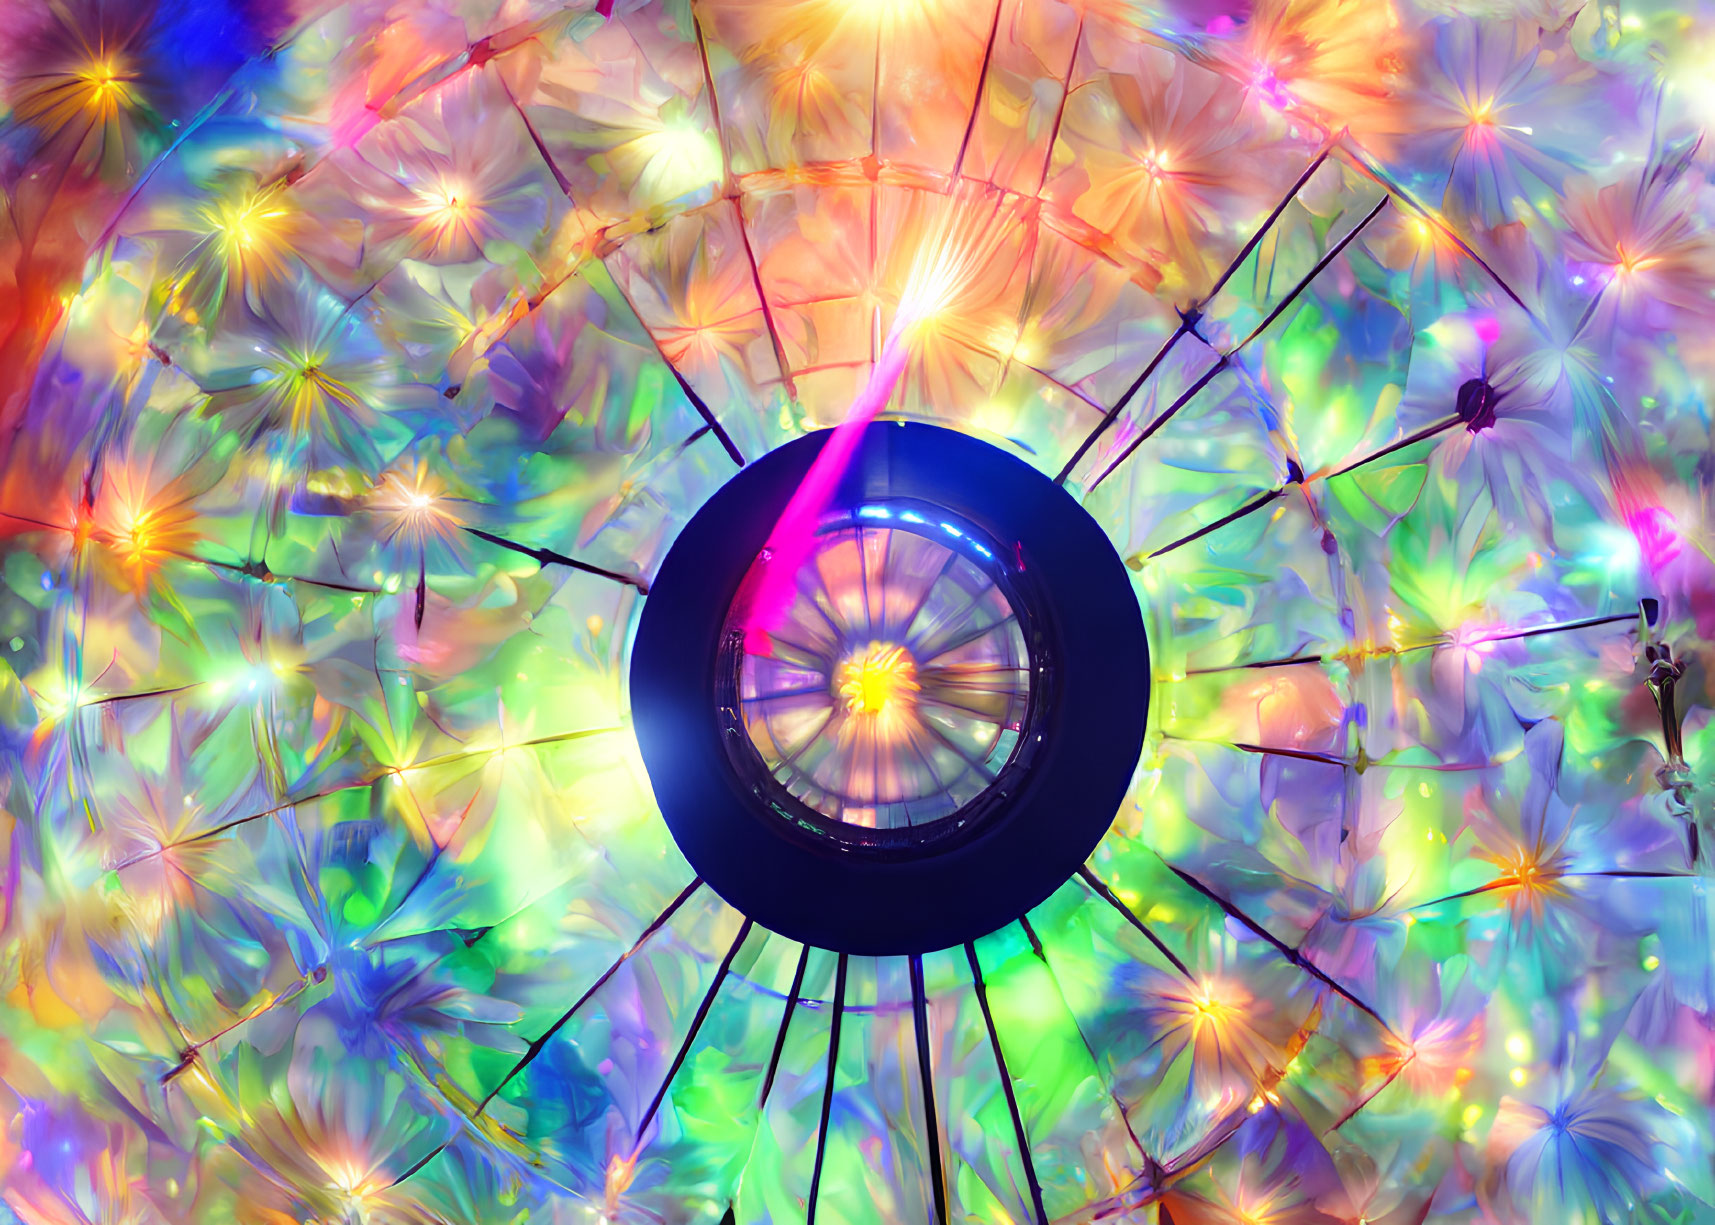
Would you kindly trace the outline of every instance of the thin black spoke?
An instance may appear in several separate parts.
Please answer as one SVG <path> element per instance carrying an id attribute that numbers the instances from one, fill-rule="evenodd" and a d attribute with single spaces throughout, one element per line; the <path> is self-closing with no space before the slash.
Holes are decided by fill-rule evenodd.
<path id="1" fill-rule="evenodd" d="M 1117 1115 L 1142 1162 L 1149 1167 L 1153 1166 L 1154 1160 L 1145 1149 L 1132 1126 L 1128 1106 L 1115 1088 L 1101 1072 L 1101 1063 L 1075 1012 L 1067 999 L 1057 974 L 1047 957 L 1045 947 L 1029 920 L 1028 915 L 1022 915 L 1018 921 L 1034 955 L 1046 974 L 1091 1063 L 1114 1105 Z"/>
<path id="2" fill-rule="evenodd" d="M 1472 640 L 1472 644 L 1483 644 L 1495 642 L 1516 640 L 1579 629 L 1637 620 L 1640 613 L 1629 612 L 1621 614 L 1612 614 L 1571 621 L 1484 635 L 1479 638 Z M 1446 644 L 1437 643 L 1428 645 L 1437 646 Z"/>
<path id="3" fill-rule="evenodd" d="M 703 883 L 698 876 L 645 928 L 630 948 L 608 967 L 588 989 L 538 1038 L 531 1043 L 524 1054 L 493 1089 L 481 1101 L 475 1114 L 480 1115 L 506 1085 L 540 1055 L 547 1044 L 571 1019 L 649 940 L 665 924 Z"/>
<path id="4" fill-rule="evenodd" d="M 1231 664 L 1187 670 L 1183 675 L 1190 676 L 1217 674 L 1237 670 L 1260 669 L 1322 663 L 1324 658 L 1321 654 L 1312 654 L 1260 661 Z"/>
<path id="5" fill-rule="evenodd" d="M 972 974 L 975 992 L 985 1023 L 1013 1125 L 1017 1144 L 1038 1225 L 1049 1225 L 1028 1138 L 987 996 L 986 986 L 974 944 L 966 941 L 965 949 Z"/>
<path id="6" fill-rule="evenodd" d="M 1400 450 L 1433 437 L 1461 423 L 1461 418 L 1456 416 L 1427 426 L 1374 452 L 1362 457 L 1322 478 L 1327 481 L 1345 475 L 1359 468 Z"/>
<path id="7" fill-rule="evenodd" d="M 908 728 L 905 738 L 907 744 L 918 761 L 923 765 L 926 777 L 941 783 L 937 769 L 924 750 L 919 737 L 911 733 Z M 915 822 L 908 804 L 905 808 L 907 826 L 914 826 Z M 943 783 L 943 790 L 947 789 Z"/>
<path id="8" fill-rule="evenodd" d="M 815 1225 L 816 1209 L 823 1166 L 835 1083 L 846 985 L 848 958 L 846 953 L 839 953 L 837 962 L 835 994 L 831 1023 L 826 1076 L 807 1211 L 806 1225 Z"/>
<path id="9" fill-rule="evenodd" d="M 865 634 L 871 638 L 874 634 L 874 620 L 870 602 L 869 568 L 865 542 L 864 530 L 861 524 L 855 527 L 861 593 L 865 622 Z"/>
<path id="10" fill-rule="evenodd" d="M 646 1133 L 706 1018 L 738 952 L 752 929 L 752 919 L 746 917 L 720 965 L 667 1072 L 636 1129 L 632 1151 L 633 1160 L 640 1150 Z"/>
<path id="11" fill-rule="evenodd" d="M 76 709 L 88 709 L 97 706 L 151 698 L 171 696 L 189 691 L 209 682 L 196 681 L 180 686 L 143 691 L 113 694 L 100 697 L 78 700 Z"/>
<path id="12" fill-rule="evenodd" d="M 1252 754 L 1288 757 L 1323 764 L 1343 767 L 1355 764 L 1351 759 L 1328 753 L 1277 746 L 1265 746 L 1244 742 L 1233 741 L 1233 748 Z"/>
<path id="13" fill-rule="evenodd" d="M 811 606 L 816 610 L 833 635 L 836 646 L 845 636 L 845 631 L 840 624 L 836 622 L 832 613 L 839 611 L 820 564 L 813 562 L 811 568 L 817 584 L 826 600 L 826 608 L 820 601 L 816 600 L 813 593 L 808 593 Z M 802 594 L 802 573 L 795 581 Z"/>
<path id="14" fill-rule="evenodd" d="M 1266 331 L 1371 222 L 1387 207 L 1391 197 L 1384 195 L 1369 212 L 1341 236 L 1299 281 L 1282 298 L 1256 326 L 1226 356 L 1234 356 Z"/>
<path id="15" fill-rule="evenodd" d="M 1106 412 L 1100 422 L 1082 441 L 1056 477 L 1056 484 L 1064 484 L 1079 462 L 1125 409 L 1135 395 L 1145 384 L 1179 341 L 1190 329 L 1183 321 L 1162 345 L 1137 377 Z"/>
<path id="16" fill-rule="evenodd" d="M 634 587 L 642 594 L 647 595 L 649 588 L 646 580 L 593 565 L 576 559 L 551 549 L 528 546 L 480 529 L 467 526 L 464 531 L 503 548 L 531 557 L 542 565 L 554 564 L 562 565 Z"/>
<path id="17" fill-rule="evenodd" d="M 514 94 L 506 79 L 506 74 L 502 72 L 496 75 L 514 108 L 539 155 L 547 167 L 561 193 L 568 199 L 572 198 L 571 183 L 558 166 L 525 109 Z"/>
<path id="18" fill-rule="evenodd" d="M 768 726 L 769 735 L 776 748 L 781 750 L 783 755 L 775 768 L 776 771 L 794 766 L 808 749 L 825 739 L 824 733 L 832 731 L 845 721 L 844 707 L 832 703 L 826 710 L 827 717 L 805 735 L 804 740 L 788 752 L 774 733 L 772 727 Z M 837 736 L 831 737 L 837 741 Z"/>
<path id="19" fill-rule="evenodd" d="M 1204 300 L 1205 304 L 1216 296 L 1249 257 L 1283 214 L 1292 201 L 1321 167 L 1333 151 L 1336 144 L 1331 140 L 1325 143 L 1317 155 L 1294 182 L 1286 194 L 1276 205 L 1260 226 L 1255 229 L 1235 258 L 1225 269 Z"/>
<path id="20" fill-rule="evenodd" d="M 929 720 L 917 720 L 918 724 L 934 738 L 959 757 L 969 766 L 988 781 L 992 782 L 996 775 L 995 771 L 989 769 L 985 763 L 973 757 L 963 748 L 950 739 Z"/>
<path id="21" fill-rule="evenodd" d="M 1270 945 L 1283 957 L 1369 1016 L 1395 1041 L 1403 1041 L 1375 1008 L 1317 966 L 1307 955 L 1283 941 L 1233 903 L 1220 895 L 1189 873 L 1163 860 L 1164 864 L 1181 880 Z"/>
<path id="22" fill-rule="evenodd" d="M 880 637 L 885 640 L 890 640 L 888 616 L 888 586 L 887 582 L 892 548 L 895 537 L 894 531 L 886 531 L 882 537 L 882 550 L 878 568 L 878 577 L 880 581 Z"/>
<path id="23" fill-rule="evenodd" d="M 939 695 L 944 691 L 938 690 L 933 693 L 925 691 L 918 699 L 920 706 L 933 706 L 967 715 L 988 724 L 998 725 L 1000 721 L 994 715 L 992 711 L 963 704 Z M 1002 690 L 980 690 L 964 689 L 968 693 L 987 694 L 991 696 L 1007 696 Z M 948 686 L 946 692 L 958 692 L 958 687 Z"/>
<path id="24" fill-rule="evenodd" d="M 1611 614 L 1485 635 L 1462 644 L 1467 646 L 1522 639 L 1636 620 L 1640 613 Z M 1325 657 L 1319 653 L 1242 663 L 1238 663 L 1188 670 L 1186 676 L 1217 674 L 1236 670 L 1259 669 L 1322 663 Z M 1394 647 L 1378 653 L 1400 655 L 1426 650 L 1438 649 L 1455 644 L 1455 640 L 1445 637 L 1431 641 Z"/>
<path id="25" fill-rule="evenodd" d="M 671 917 L 702 883 L 700 876 L 694 879 L 640 935 L 628 951 L 610 966 L 597 980 L 554 1024 L 543 1036 L 531 1043 L 525 1054 L 512 1068 L 496 1087 L 482 1099 L 471 1116 L 473 1120 L 481 1116 L 496 1095 L 521 1071 L 538 1056 L 547 1043 L 571 1018 Z M 432 1149 L 393 1180 L 390 1186 L 397 1186 L 412 1177 L 449 1146 L 455 1137 L 450 1137 Z"/>
<path id="26" fill-rule="evenodd" d="M 290 808 L 311 804 L 342 792 L 374 786 L 390 777 L 399 778 L 408 772 L 416 772 L 496 753 L 501 749 L 486 748 L 461 750 L 371 774 L 312 793 L 289 797 L 269 808 L 227 821 L 217 826 L 138 853 L 111 865 L 111 870 L 120 871 L 176 848 L 215 838 L 247 824 L 272 817 Z M 621 731 L 617 726 L 552 734 L 517 742 L 503 747 L 517 749 L 568 742 Z"/>
<path id="27" fill-rule="evenodd" d="M 1214 366 L 1161 416 L 1123 451 L 1089 487 L 1094 489 L 1130 457 L 1155 430 L 1218 372 L 1276 321 L 1309 286 L 1380 213 L 1388 204 L 1390 197 L 1384 195 L 1371 210 L 1340 238 L 1247 335 L 1239 343 L 1222 355 Z"/>
<path id="28" fill-rule="evenodd" d="M 675 363 L 668 359 L 652 329 L 643 323 L 641 315 L 626 288 L 622 277 L 612 274 L 610 269 L 611 279 L 616 289 L 639 324 L 650 337 L 657 353 L 672 375 L 687 399 L 716 437 L 736 465 L 743 468 L 747 461 L 709 406 L 694 389 Z"/>
<path id="29" fill-rule="evenodd" d="M 1326 160 L 1333 148 L 1332 142 L 1324 146 L 1266 218 L 1254 231 L 1208 292 L 1195 306 L 1182 314 L 1180 323 L 1139 375 L 1127 388 L 1094 429 L 1083 440 L 1057 476 L 1056 483 L 1064 484 L 1077 464 L 1113 423 L 1181 338 L 1193 331 L 1204 309 L 1249 257 L 1292 201 Z"/>
<path id="30" fill-rule="evenodd" d="M 1537 881 L 1602 878 L 1615 879 L 1687 879 L 1697 877 L 1699 873 L 1663 870 L 1631 869 L 1591 869 L 1591 870 L 1557 872 L 1538 872 Z M 1413 905 L 1409 909 L 1420 910 L 1520 885 L 1518 877 L 1502 877 L 1488 883 Z"/>
<path id="31" fill-rule="evenodd" d="M 964 161 L 980 114 L 980 110 L 993 53 L 997 40 L 1002 8 L 1007 0 L 995 0 L 995 10 L 978 74 L 971 108 L 951 177 L 955 182 L 960 178 Z"/>
<path id="32" fill-rule="evenodd" d="M 1415 1058 L 1415 1051 L 1401 1058 L 1377 1087 L 1359 1100 L 1322 1134 L 1326 1136 L 1341 1129 L 1391 1085 Z"/>
<path id="33" fill-rule="evenodd" d="M 411 1178 L 426 1166 L 450 1144 L 452 1140 L 448 1140 L 434 1146 L 421 1158 L 414 1162 L 397 1177 L 389 1186 L 397 1186 Z"/>
<path id="34" fill-rule="evenodd" d="M 1403 186 L 1386 173 L 1379 164 L 1372 161 L 1360 151 L 1341 143 L 1341 154 L 1362 172 L 1404 203 L 1431 227 L 1441 233 L 1457 246 L 1464 255 L 1473 260 L 1524 313 L 1544 336 L 1549 333 L 1539 317 L 1486 260 L 1457 233 L 1434 213 L 1420 202 Z"/>
<path id="35" fill-rule="evenodd" d="M 791 651 L 796 652 L 810 662 L 809 667 L 827 659 L 825 653 L 821 650 L 786 637 L 776 631 L 769 634 L 771 653 L 768 657 L 790 664 L 791 660 L 782 658 L 778 648 L 784 647 Z"/>
<path id="36" fill-rule="evenodd" d="M 913 954 L 909 959 L 910 975 L 913 999 L 913 1018 L 927 1132 L 926 1139 L 930 1165 L 930 1176 L 938 1225 L 948 1225 L 945 1176 L 935 1100 L 928 1025 L 927 1004 L 921 956 Z"/>
<path id="37" fill-rule="evenodd" d="M 1217 354 L 1217 360 L 1206 370 L 1160 414 L 1149 423 L 1096 478 L 1090 485 L 1091 491 L 1097 487 L 1183 408 L 1197 394 L 1228 366 L 1228 358 Z"/>
<path id="38" fill-rule="evenodd" d="M 1175 1156 L 1157 1168 L 1160 1175 L 1181 1173 L 1199 1166 L 1228 1143 L 1248 1119 L 1248 1114 L 1234 1113 L 1228 1116 L 1217 1131 L 1205 1138 L 1185 1153 Z M 1162 1225 L 1173 1225 L 1172 1220 L 1163 1213 Z"/>
<path id="39" fill-rule="evenodd" d="M 1095 893 L 1106 901 L 1149 941 L 1176 969 L 1183 977 L 1194 981 L 1194 977 L 1183 961 L 1126 905 L 1085 865 L 1079 865 L 1078 874 Z"/>
<path id="40" fill-rule="evenodd" d="M 1262 494 L 1250 502 L 1212 522 L 1191 532 L 1148 554 L 1149 559 L 1155 559 L 1184 546 L 1267 507 L 1286 493 L 1288 487 L 1283 486 Z"/>
<path id="41" fill-rule="evenodd" d="M 781 1021 L 767 1067 L 758 1104 L 759 1111 L 765 1106 L 777 1073 L 778 1066 L 793 1015 L 798 1004 L 810 949 L 808 945 L 803 945 L 783 1011 Z"/>

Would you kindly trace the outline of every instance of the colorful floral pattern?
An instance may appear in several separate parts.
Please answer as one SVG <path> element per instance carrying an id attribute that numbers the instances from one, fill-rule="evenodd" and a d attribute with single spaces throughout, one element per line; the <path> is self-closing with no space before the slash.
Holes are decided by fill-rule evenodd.
<path id="1" fill-rule="evenodd" d="M 1714 723 L 1715 533 L 1708 403 L 1715 380 L 1714 8 L 1547 0 L 575 0 L 45 1 L 0 7 L 0 1204 L 27 1225 L 339 1222 L 1141 1222 L 1242 1225 L 1715 1221 Z M 893 339 L 904 346 L 884 413 L 968 430 L 1066 482 L 1132 567 L 1156 667 L 1148 741 L 1131 793 L 1086 869 L 1040 907 L 973 945 L 909 959 L 841 957 L 764 932 L 696 882 L 656 811 L 628 721 L 629 642 L 652 574 L 680 527 L 743 462 L 848 415 Z"/>

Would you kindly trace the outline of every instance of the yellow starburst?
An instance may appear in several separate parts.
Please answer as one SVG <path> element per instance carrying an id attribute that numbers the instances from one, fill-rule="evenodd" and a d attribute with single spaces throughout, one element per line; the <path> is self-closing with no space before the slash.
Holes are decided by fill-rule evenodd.
<path id="1" fill-rule="evenodd" d="M 916 674 L 915 660 L 903 646 L 872 641 L 867 647 L 851 656 L 840 665 L 837 681 L 838 694 L 846 701 L 848 711 L 855 715 L 883 716 L 892 713 L 906 714 L 913 708 L 920 687 Z"/>
<path id="2" fill-rule="evenodd" d="M 225 263 L 228 276 L 232 280 L 252 283 L 277 278 L 285 272 L 284 256 L 291 244 L 293 215 L 284 195 L 276 185 L 212 202 L 199 211 L 199 219 Z"/>

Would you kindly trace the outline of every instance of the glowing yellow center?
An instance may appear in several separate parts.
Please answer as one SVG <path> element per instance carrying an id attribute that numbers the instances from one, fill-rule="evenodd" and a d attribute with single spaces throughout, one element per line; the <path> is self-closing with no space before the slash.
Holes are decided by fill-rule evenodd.
<path id="1" fill-rule="evenodd" d="M 76 99 L 75 105 L 96 114 L 103 121 L 115 117 L 121 108 L 129 109 L 137 99 L 127 82 L 132 79 L 118 60 L 107 58 L 92 61 L 71 75 L 74 83 L 67 94 Z"/>
<path id="2" fill-rule="evenodd" d="M 469 210 L 469 204 L 454 192 L 444 190 L 428 207 L 429 216 L 439 224 L 448 225 L 455 223 Z"/>
<path id="3" fill-rule="evenodd" d="M 127 560 L 133 564 L 141 564 L 146 561 L 153 549 L 154 542 L 153 515 L 145 511 L 135 517 L 125 535 L 124 544 Z"/>
<path id="4" fill-rule="evenodd" d="M 909 709 L 919 689 L 914 658 L 904 647 L 872 641 L 867 647 L 847 658 L 840 666 L 837 677 L 837 692 L 846 702 L 848 711 L 856 715 L 878 715 L 890 710 Z"/>

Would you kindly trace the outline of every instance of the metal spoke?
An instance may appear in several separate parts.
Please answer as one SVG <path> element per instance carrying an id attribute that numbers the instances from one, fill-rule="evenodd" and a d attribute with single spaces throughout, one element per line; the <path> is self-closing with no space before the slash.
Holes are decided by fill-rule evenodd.
<path id="1" fill-rule="evenodd" d="M 1497 642 L 1512 641 L 1638 620 L 1643 612 L 1608 614 L 1488 634 L 1460 643 L 1448 637 L 1373 651 L 1368 654 L 1401 655 L 1455 645 L 1478 645 Z M 1237 670 L 1260 669 L 1323 663 L 1326 657 L 1319 653 L 1187 670 L 1186 676 L 1217 674 Z"/>
<path id="2" fill-rule="evenodd" d="M 988 768 L 985 763 L 973 757 L 964 749 L 949 738 L 930 721 L 919 719 L 918 723 L 929 735 L 958 756 L 972 769 L 989 782 L 993 781 L 996 776 L 996 772 Z"/>
<path id="3" fill-rule="evenodd" d="M 468 533 L 501 547 L 534 558 L 540 565 L 555 564 L 562 565 L 634 587 L 642 594 L 647 595 L 649 589 L 647 581 L 639 577 L 626 575 L 581 561 L 551 549 L 528 546 L 480 529 L 466 526 L 464 530 Z"/>
<path id="4" fill-rule="evenodd" d="M 911 955 L 909 962 L 913 1001 L 913 1017 L 927 1132 L 926 1141 L 930 1165 L 930 1176 L 938 1225 L 948 1225 L 945 1174 L 941 1150 L 939 1125 L 936 1110 L 928 1028 L 927 1005 L 921 955 Z"/>
<path id="5" fill-rule="evenodd" d="M 1394 179 L 1377 163 L 1342 140 L 1339 146 L 1342 157 L 1401 201 L 1422 220 L 1453 243 L 1465 256 L 1473 260 L 1531 321 L 1541 334 L 1548 336 L 1547 329 L 1541 319 L 1485 259 L 1442 219 L 1416 199 L 1412 193 Z"/>
<path id="6" fill-rule="evenodd" d="M 644 1137 L 707 1016 L 739 950 L 752 929 L 752 919 L 746 917 L 720 965 L 665 1076 L 643 1115 L 635 1133 L 631 1156 L 635 1159 L 641 1149 Z"/>
<path id="7" fill-rule="evenodd" d="M 965 949 L 979 1006 L 983 1016 L 1014 1129 L 1015 1137 L 1038 1225 L 1049 1225 L 1026 1131 L 988 1000 L 986 986 L 974 944 L 966 941 Z"/>
<path id="8" fill-rule="evenodd" d="M 703 883 L 698 876 L 648 925 L 629 949 L 617 959 L 541 1037 L 531 1043 L 526 1052 L 499 1083 L 480 1102 L 470 1116 L 472 1121 L 483 1115 L 495 1096 L 521 1071 L 538 1056 L 552 1038 L 571 1018 L 657 932 Z M 451 1144 L 452 1136 L 432 1149 L 393 1180 L 390 1186 L 397 1186 L 411 1178 Z"/>
<path id="9" fill-rule="evenodd" d="M 1333 143 L 1324 146 L 1266 218 L 1255 230 L 1209 291 L 1195 306 L 1181 314 L 1181 322 L 1134 381 L 1127 388 L 1095 428 L 1081 443 L 1056 477 L 1056 483 L 1064 484 L 1080 460 L 1113 423 L 1174 347 L 1186 334 L 1193 333 L 1205 307 L 1214 299 L 1260 243 L 1291 202 L 1332 152 Z"/>
<path id="10" fill-rule="evenodd" d="M 984 96 L 990 66 L 999 31 L 1001 12 L 1006 0 L 995 0 L 994 15 L 977 76 L 971 109 L 951 175 L 952 179 L 956 181 L 960 178 L 964 161 L 980 114 L 981 103 Z"/>
<path id="11" fill-rule="evenodd" d="M 1194 981 L 1194 977 L 1183 961 L 1126 905 L 1116 896 L 1108 886 L 1097 878 L 1087 865 L 1079 865 L 1078 874 L 1095 893 L 1106 901 L 1115 909 L 1135 928 L 1186 978 Z"/>
<path id="12" fill-rule="evenodd" d="M 695 390 L 676 364 L 667 358 L 659 339 L 643 320 L 626 288 L 622 277 L 609 270 L 610 278 L 615 288 L 643 329 L 648 335 L 662 361 L 667 367 L 686 398 L 720 442 L 723 448 L 738 467 L 744 467 L 747 461 L 730 435 L 718 420 L 710 407 Z M 605 257 L 602 262 L 606 266 Z"/>
<path id="13" fill-rule="evenodd" d="M 1165 866 L 1186 884 L 1212 902 L 1231 918 L 1235 919 L 1277 951 L 1280 955 L 1373 1019 L 1389 1037 L 1403 1045 L 1403 1041 L 1376 1009 L 1316 965 L 1306 954 L 1283 941 L 1233 903 L 1187 872 L 1163 860 Z"/>
<path id="14" fill-rule="evenodd" d="M 530 1043 L 526 1051 L 501 1080 L 479 1103 L 476 1114 L 480 1115 L 505 1086 L 539 1056 L 548 1043 L 571 1019 L 618 971 L 630 958 L 637 954 L 655 933 L 660 930 L 703 883 L 698 876 L 645 928 L 630 948 L 608 967 L 586 991 L 539 1037 Z"/>
<path id="15" fill-rule="evenodd" d="M 1008 612 L 998 619 L 985 625 L 968 627 L 960 631 L 950 641 L 938 645 L 932 653 L 925 653 L 918 656 L 920 663 L 927 664 L 984 637 L 1005 625 L 1016 620 L 1017 612 L 1009 608 Z"/>
<path id="16" fill-rule="evenodd" d="M 1130 444 L 1089 486 L 1092 490 L 1098 486 L 1134 453 L 1166 417 L 1170 416 L 1211 378 L 1274 323 L 1309 286 L 1381 212 L 1387 205 L 1391 197 L 1384 195 L 1372 209 L 1338 240 L 1247 335 L 1235 346 L 1222 355 L 1212 368 L 1156 422 Z"/>
<path id="17" fill-rule="evenodd" d="M 765 693 L 746 696 L 741 699 L 741 706 L 749 706 L 789 698 L 827 694 L 829 687 L 825 684 L 816 684 L 789 689 L 772 691 Z"/>
<path id="18" fill-rule="evenodd" d="M 1697 877 L 1699 873 L 1664 870 L 1632 869 L 1592 869 L 1588 870 L 1539 874 L 1537 880 L 1606 879 L 1688 879 Z M 1501 877 L 1488 883 L 1413 905 L 1410 910 L 1419 910 L 1500 890 L 1520 884 L 1517 877 Z"/>
<path id="19" fill-rule="evenodd" d="M 806 1225 L 815 1225 L 816 1213 L 836 1076 L 847 977 L 848 955 L 841 952 L 838 956 L 834 1004 L 831 1021 L 826 1077 L 818 1131 L 811 1186 L 808 1199 Z"/>
<path id="20" fill-rule="evenodd" d="M 782 1017 L 765 1075 L 758 1104 L 759 1111 L 766 1105 L 777 1071 L 779 1062 L 796 1006 L 799 1001 L 810 949 L 808 945 L 803 945 L 783 1011 Z"/>
<path id="21" fill-rule="evenodd" d="M 1164 426 L 1187 404 L 1215 378 L 1227 368 L 1228 362 L 1226 357 L 1217 355 L 1216 361 L 1206 370 L 1160 414 L 1148 423 L 1136 438 L 1129 443 L 1117 458 L 1092 481 L 1089 487 L 1092 491 L 1105 481 L 1109 475 Z"/>
<path id="22" fill-rule="evenodd" d="M 1017 920 L 1034 955 L 1046 974 L 1094 1069 L 1112 1101 L 1118 1117 L 1141 1161 L 1145 1167 L 1154 1167 L 1155 1161 L 1144 1148 L 1131 1123 L 1129 1107 L 1106 1077 L 1102 1076 L 1100 1064 L 1096 1052 L 1066 996 L 1057 974 L 1047 957 L 1044 945 L 1030 922 L 1027 914 Z"/>
<path id="23" fill-rule="evenodd" d="M 947 557 L 935 575 L 924 585 L 910 614 L 901 624 L 901 636 L 908 641 L 912 639 L 912 627 L 920 616 L 935 588 L 947 575 L 960 558 L 956 551 L 949 549 Z"/>

